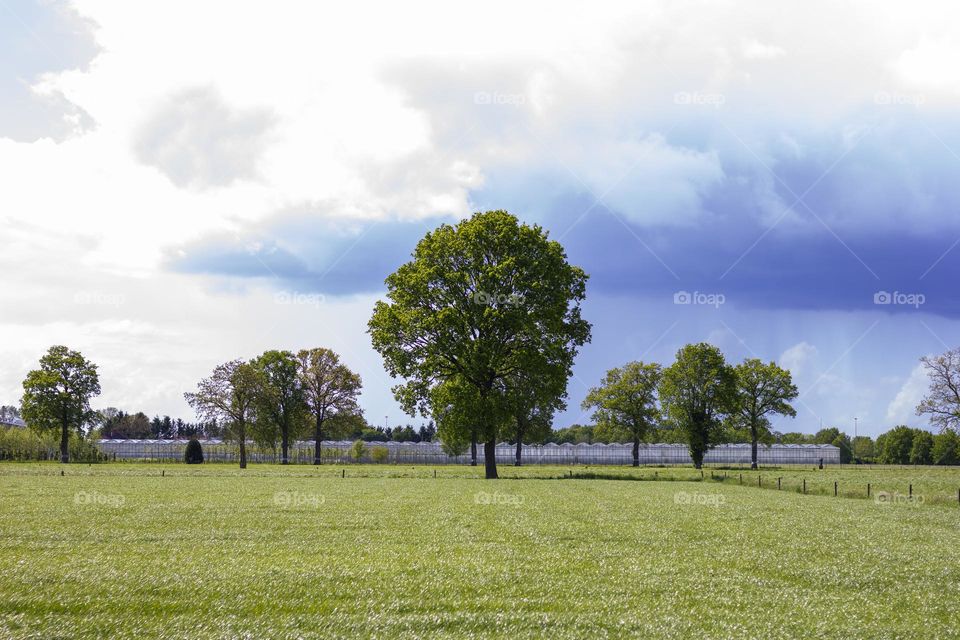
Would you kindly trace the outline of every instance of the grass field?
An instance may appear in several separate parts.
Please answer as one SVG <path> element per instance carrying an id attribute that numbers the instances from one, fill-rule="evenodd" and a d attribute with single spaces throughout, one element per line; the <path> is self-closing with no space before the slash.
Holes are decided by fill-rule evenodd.
<path id="1" fill-rule="evenodd" d="M 632 482 L 592 479 L 534 479 L 569 474 L 568 468 L 502 468 L 502 474 L 528 478 L 485 481 L 468 476 L 482 471 L 455 467 L 416 467 L 251 467 L 115 464 L 61 467 L 53 464 L 2 464 L 0 476 L 0 638 L 114 638 L 529 637 L 957 637 L 960 617 L 960 506 L 947 500 L 889 503 L 832 497 L 833 480 L 905 493 L 912 480 L 915 494 L 954 496 L 960 481 L 958 470 L 888 469 L 769 470 L 770 478 L 807 478 L 814 487 L 830 487 L 828 496 L 756 488 L 756 475 L 729 470 L 727 482 L 698 481 L 700 473 L 685 469 L 578 468 L 572 471 L 675 478 L 675 482 Z"/>

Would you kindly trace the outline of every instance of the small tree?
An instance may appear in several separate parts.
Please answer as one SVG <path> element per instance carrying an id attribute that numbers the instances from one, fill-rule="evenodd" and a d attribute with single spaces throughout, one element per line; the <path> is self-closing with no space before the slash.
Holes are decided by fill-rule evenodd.
<path id="1" fill-rule="evenodd" d="M 477 465 L 478 424 L 482 421 L 504 424 L 510 419 L 509 408 L 506 403 L 500 401 L 500 396 L 490 396 L 483 398 L 475 387 L 457 376 L 453 376 L 431 388 L 429 403 L 431 414 L 437 425 L 437 432 L 443 443 L 449 443 L 457 450 L 462 442 L 469 446 L 472 467 Z"/>
<path id="2" fill-rule="evenodd" d="M 186 464 L 202 464 L 204 461 L 204 457 L 201 443 L 195 439 L 189 440 L 185 449 L 184 460 Z"/>
<path id="3" fill-rule="evenodd" d="M 701 469 L 705 453 L 715 443 L 724 416 L 730 412 L 735 392 L 735 377 L 719 349 L 707 343 L 699 343 L 685 346 L 678 351 L 675 362 L 664 371 L 659 391 L 662 404 L 670 421 L 684 434 L 695 468 Z"/>
<path id="4" fill-rule="evenodd" d="M 217 366 L 210 377 L 199 381 L 197 392 L 184 394 L 185 399 L 195 411 L 201 420 L 222 422 L 227 430 L 227 435 L 239 443 L 241 469 L 246 468 L 247 462 L 246 450 L 247 430 L 248 424 L 254 419 L 254 407 L 257 391 L 262 383 L 258 370 L 252 365 L 241 360 L 235 360 Z"/>
<path id="5" fill-rule="evenodd" d="M 960 348 L 955 348 L 935 357 L 922 357 L 921 362 L 927 371 L 930 381 L 928 393 L 916 408 L 917 415 L 928 415 L 931 423 L 942 430 L 949 429 L 956 431 L 960 428 Z"/>
<path id="6" fill-rule="evenodd" d="M 837 447 L 839 451 L 840 460 L 841 464 L 849 464 L 853 459 L 853 450 L 850 438 L 844 433 L 840 433 L 830 444 Z"/>
<path id="7" fill-rule="evenodd" d="M 270 437 L 264 440 L 274 440 L 279 435 L 281 450 L 281 464 L 289 464 L 289 445 L 291 438 L 296 438 L 304 429 L 308 415 L 308 410 L 297 358 L 289 351 L 269 350 L 251 362 L 260 374 L 259 378 L 261 383 L 257 390 L 255 404 L 258 428 L 262 432 L 269 433 Z"/>
<path id="8" fill-rule="evenodd" d="M 314 465 L 321 464 L 321 447 L 324 421 L 338 414 L 361 414 L 357 399 L 363 385 L 360 376 L 341 363 L 338 354 L 324 347 L 298 351 L 299 375 L 306 404 L 314 419 L 314 432 L 315 446 Z"/>
<path id="9" fill-rule="evenodd" d="M 531 371 L 519 371 L 513 376 L 506 379 L 504 393 L 509 411 L 508 422 L 503 431 L 516 442 L 515 457 L 515 466 L 521 466 L 523 444 L 543 441 L 551 434 L 553 417 L 556 411 L 565 409 L 566 385 L 568 376 L 562 363 L 552 363 L 547 359 L 540 363 L 539 372 Z"/>
<path id="10" fill-rule="evenodd" d="M 373 462 L 380 464 L 385 463 L 387 460 L 389 455 L 389 451 L 387 447 L 383 446 L 376 446 L 371 449 L 371 455 Z"/>
<path id="11" fill-rule="evenodd" d="M 352 459 L 356 462 L 360 462 L 366 451 L 366 447 L 365 443 L 361 440 L 356 440 L 351 447 L 349 454 Z"/>
<path id="12" fill-rule="evenodd" d="M 29 372 L 23 383 L 24 394 L 21 401 L 21 415 L 30 427 L 39 431 L 60 431 L 60 457 L 62 463 L 69 463 L 69 444 L 71 430 L 82 436 L 84 428 L 93 424 L 99 419 L 99 413 L 90 409 L 90 399 L 101 393 L 96 365 L 88 361 L 78 352 L 56 344 L 40 360 L 40 368 Z"/>
<path id="13" fill-rule="evenodd" d="M 757 469 L 758 443 L 762 435 L 769 433 L 769 416 L 778 414 L 793 417 L 797 414 L 789 402 L 797 397 L 798 391 L 792 381 L 790 372 L 781 368 L 773 362 L 765 363 L 756 358 L 747 360 L 733 368 L 736 382 L 732 417 L 736 425 L 749 430 L 751 441 L 751 469 Z"/>
<path id="14" fill-rule="evenodd" d="M 582 404 L 582 409 L 594 408 L 593 418 L 599 425 L 605 425 L 609 428 L 622 430 L 630 434 L 633 445 L 633 466 L 639 466 L 639 445 L 651 428 L 655 427 L 660 414 L 657 402 L 657 393 L 662 377 L 662 369 L 658 363 L 645 363 L 637 361 L 608 371 L 601 385 L 590 390 Z"/>

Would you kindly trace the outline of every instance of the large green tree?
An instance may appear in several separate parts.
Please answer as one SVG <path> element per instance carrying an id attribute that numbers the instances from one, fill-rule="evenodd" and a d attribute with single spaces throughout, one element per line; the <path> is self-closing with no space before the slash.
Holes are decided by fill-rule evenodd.
<path id="1" fill-rule="evenodd" d="M 639 449 L 640 443 L 651 429 L 655 428 L 660 416 L 657 395 L 662 376 L 662 367 L 658 364 L 635 361 L 607 372 L 600 386 L 590 389 L 582 405 L 583 410 L 594 408 L 593 418 L 597 424 L 597 428 L 604 427 L 613 431 L 620 430 L 629 433 L 633 444 L 633 466 L 639 466 Z"/>
<path id="2" fill-rule="evenodd" d="M 40 367 L 29 372 L 23 382 L 24 395 L 21 400 L 20 415 L 30 427 L 39 430 L 60 430 L 61 463 L 69 463 L 69 437 L 72 430 L 82 435 L 83 429 L 97 421 L 100 414 L 90 408 L 90 399 L 100 394 L 100 387 L 97 366 L 84 358 L 80 353 L 61 345 L 54 345 L 40 358 Z"/>
<path id="3" fill-rule="evenodd" d="M 721 430 L 723 419 L 731 410 L 735 396 L 735 377 L 731 368 L 725 363 L 724 356 L 718 348 L 707 343 L 685 345 L 677 353 L 675 362 L 664 370 L 659 392 L 662 405 L 670 422 L 684 434 L 695 468 L 701 468 L 706 451 L 716 442 Z"/>
<path id="4" fill-rule="evenodd" d="M 321 446 L 325 421 L 338 415 L 361 415 L 357 398 L 362 388 L 362 378 L 341 362 L 338 354 L 325 347 L 299 351 L 297 355 L 299 366 L 300 383 L 304 394 L 304 399 L 313 418 L 315 447 L 314 458 L 314 465 L 321 465 Z"/>
<path id="5" fill-rule="evenodd" d="M 202 379 L 198 384 L 196 392 L 185 393 L 184 397 L 202 421 L 213 421 L 221 423 L 225 429 L 225 435 L 238 443 L 240 455 L 240 468 L 244 469 L 247 465 L 246 443 L 248 435 L 248 427 L 255 418 L 255 405 L 258 392 L 262 385 L 262 373 L 250 363 L 238 359 L 216 366 L 210 377 Z"/>
<path id="6" fill-rule="evenodd" d="M 408 414 L 429 414 L 433 389 L 454 378 L 473 389 L 479 410 L 475 422 L 479 437 L 484 443 L 485 477 L 497 478 L 495 442 L 507 423 L 498 407 L 510 404 L 510 379 L 520 373 L 533 378 L 548 374 L 569 377 L 576 352 L 590 337 L 590 326 L 580 315 L 587 277 L 581 269 L 568 263 L 563 247 L 538 226 L 525 225 L 503 210 L 475 214 L 455 225 L 443 225 L 426 235 L 418 244 L 411 260 L 387 278 L 387 301 L 377 302 L 368 327 L 374 347 L 382 356 L 389 374 L 406 379 L 392 390 Z"/>
<path id="7" fill-rule="evenodd" d="M 751 437 L 751 468 L 757 469 L 757 457 L 758 443 L 762 436 L 769 433 L 769 418 L 773 415 L 783 415 L 794 417 L 797 413 L 789 403 L 798 396 L 797 387 L 793 384 L 790 372 L 780 367 L 774 362 L 765 363 L 758 359 L 749 358 L 733 368 L 736 383 L 732 416 L 736 425 L 748 429 Z"/>
<path id="8" fill-rule="evenodd" d="M 302 433 L 308 416 L 308 409 L 300 376 L 298 360 L 291 351 L 269 350 L 251 362 L 260 374 L 260 385 L 257 391 L 255 402 L 258 426 L 274 434 L 279 437 L 281 450 L 281 464 L 289 464 L 289 446 L 291 438 L 296 438 Z"/>

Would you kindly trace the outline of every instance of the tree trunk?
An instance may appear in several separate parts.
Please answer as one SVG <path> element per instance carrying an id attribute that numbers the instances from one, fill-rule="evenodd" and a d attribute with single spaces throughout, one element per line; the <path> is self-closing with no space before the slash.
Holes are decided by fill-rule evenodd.
<path id="1" fill-rule="evenodd" d="M 69 427 L 65 422 L 62 426 L 60 449 L 61 463 L 65 464 L 69 462 Z"/>
<path id="2" fill-rule="evenodd" d="M 515 466 L 519 467 L 522 463 L 522 443 L 523 435 L 525 430 L 522 422 L 518 420 L 518 425 L 516 437 L 517 437 L 515 460 Z"/>
<path id="3" fill-rule="evenodd" d="M 758 433 L 756 427 L 751 427 L 751 436 L 752 440 L 751 445 L 751 469 L 757 469 L 758 467 L 757 460 L 758 462 Z"/>
<path id="4" fill-rule="evenodd" d="M 633 467 L 639 467 L 639 452 L 640 438 L 637 436 L 634 437 L 632 453 L 633 457 Z"/>
<path id="5" fill-rule="evenodd" d="M 695 469 L 701 469 L 702 467 L 705 452 L 706 451 L 702 449 L 698 448 L 692 448 L 690 452 L 693 460 Z"/>
<path id="6" fill-rule="evenodd" d="M 498 477 L 496 462 L 496 440 L 489 440 L 484 443 L 485 467 L 485 479 L 497 479 Z"/>
<path id="7" fill-rule="evenodd" d="M 247 465 L 246 447 L 245 428 L 241 428 L 239 441 L 240 445 L 240 461 L 239 463 L 240 469 L 245 469 Z"/>
<path id="8" fill-rule="evenodd" d="M 474 431 L 471 435 L 471 466 L 477 466 L 477 441 L 476 434 Z"/>
<path id="9" fill-rule="evenodd" d="M 320 414 L 316 414 L 315 439 L 315 448 L 314 465 L 321 465 L 321 453 L 322 431 L 322 427 L 323 419 Z"/>
<path id="10" fill-rule="evenodd" d="M 288 429 L 284 428 L 282 431 L 282 440 L 281 445 L 282 449 L 281 454 L 281 464 L 286 466 L 289 462 L 288 452 L 289 446 L 289 440 Z"/>

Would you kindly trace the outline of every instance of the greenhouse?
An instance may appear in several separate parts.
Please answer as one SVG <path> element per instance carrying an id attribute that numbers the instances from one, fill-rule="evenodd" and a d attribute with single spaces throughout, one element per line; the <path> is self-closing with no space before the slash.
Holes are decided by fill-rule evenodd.
<path id="1" fill-rule="evenodd" d="M 522 461 L 526 464 L 555 464 L 632 465 L 632 444 L 562 444 L 548 443 L 543 445 L 522 445 Z M 371 462 L 376 459 L 390 463 L 423 464 L 469 464 L 471 455 L 448 456 L 438 442 L 366 442 L 360 456 L 360 462 Z M 187 440 L 138 440 L 104 439 L 97 442 L 98 449 L 112 459 L 182 460 Z M 803 465 L 840 464 L 840 450 L 832 445 L 806 444 L 758 445 L 758 463 L 764 465 L 804 464 Z M 692 460 L 684 444 L 641 444 L 639 452 L 640 463 L 646 465 L 691 465 Z M 749 464 L 751 460 L 751 444 L 723 444 L 710 449 L 703 460 L 707 464 Z M 206 461 L 237 461 L 239 453 L 236 443 L 215 439 L 200 440 Z M 323 462 L 355 462 L 354 441 L 323 441 L 322 446 Z M 289 458 L 292 463 L 312 463 L 314 456 L 314 442 L 300 441 L 290 446 Z M 248 444 L 248 459 L 252 462 L 280 462 L 280 450 L 264 449 Z M 510 462 L 515 458 L 516 444 L 500 443 L 496 449 L 497 461 Z M 478 462 L 484 460 L 483 445 L 477 447 Z M 375 458 L 377 450 L 387 452 Z"/>

